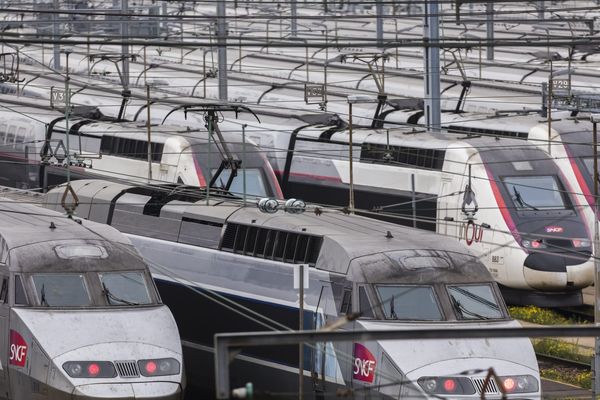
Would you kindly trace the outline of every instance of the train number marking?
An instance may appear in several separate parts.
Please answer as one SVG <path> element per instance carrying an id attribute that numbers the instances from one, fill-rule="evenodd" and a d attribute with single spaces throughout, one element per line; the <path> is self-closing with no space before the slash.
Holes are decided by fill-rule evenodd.
<path id="1" fill-rule="evenodd" d="M 369 383 L 373 383 L 376 369 L 376 362 L 375 358 L 372 354 L 366 347 L 359 343 L 355 343 L 354 346 L 353 379 L 363 381 Z"/>
<path id="2" fill-rule="evenodd" d="M 492 255 L 491 259 L 492 263 L 497 264 L 503 265 L 504 263 L 504 256 Z"/>
<path id="3" fill-rule="evenodd" d="M 10 351 L 9 364 L 18 366 L 19 367 L 24 367 L 26 362 L 27 354 L 28 347 L 26 342 L 20 334 L 14 330 L 10 330 Z"/>

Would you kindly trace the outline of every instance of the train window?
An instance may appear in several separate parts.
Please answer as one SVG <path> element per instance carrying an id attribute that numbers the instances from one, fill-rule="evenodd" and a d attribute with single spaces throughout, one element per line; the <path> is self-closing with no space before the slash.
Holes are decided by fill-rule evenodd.
<path id="1" fill-rule="evenodd" d="M 5 303 L 7 302 L 8 294 L 8 277 L 3 277 L 0 292 L 0 301 L 1 303 Z"/>
<path id="2" fill-rule="evenodd" d="M 229 188 L 229 192 L 239 195 L 242 195 L 244 190 L 244 172 L 245 170 L 246 182 L 246 194 L 250 196 L 263 197 L 269 197 L 261 170 L 257 168 L 248 168 L 244 170 L 243 169 L 237 170 L 237 174 L 233 179 Z M 218 177 L 215 184 L 217 188 L 225 188 L 225 187 L 231 174 L 231 169 L 224 169 Z M 214 169 L 210 172 L 214 175 L 218 169 Z"/>
<path id="3" fill-rule="evenodd" d="M 429 286 L 413 286 L 405 285 L 401 286 L 381 285 L 377 285 L 377 289 L 386 319 L 403 320 L 417 320 L 438 321 L 442 320 L 442 316 L 433 288 Z"/>
<path id="4" fill-rule="evenodd" d="M 361 315 L 361 317 L 366 318 L 374 318 L 373 308 L 369 300 L 365 287 L 361 286 L 359 289 L 359 308 Z"/>
<path id="5" fill-rule="evenodd" d="M 27 298 L 21 277 L 19 275 L 15 275 L 15 299 L 14 301 L 15 305 L 27 305 L 28 303 Z"/>
<path id="6" fill-rule="evenodd" d="M 350 313 L 352 311 L 351 308 L 352 293 L 351 289 L 344 289 L 344 291 L 341 304 L 340 311 L 341 314 L 346 315 Z"/>
<path id="7" fill-rule="evenodd" d="M 33 274 L 32 277 L 39 304 L 43 306 L 58 307 L 77 307 L 90 305 L 91 301 L 85 283 L 83 274 Z"/>
<path id="8" fill-rule="evenodd" d="M 501 309 L 493 294 L 491 286 L 488 283 L 483 285 L 450 286 L 447 288 L 454 309 L 457 315 L 458 319 L 469 320 L 494 319 L 503 318 L 503 314 Z"/>
<path id="9" fill-rule="evenodd" d="M 594 173 L 594 158 L 582 158 L 583 161 L 588 173 L 593 177 Z"/>
<path id="10" fill-rule="evenodd" d="M 562 209 L 571 208 L 566 203 L 563 193 L 564 191 L 556 177 L 548 175 L 546 176 L 517 176 L 503 177 L 502 179 L 517 210 L 535 210 Z"/>
<path id="11" fill-rule="evenodd" d="M 111 305 L 131 305 L 150 304 L 151 300 L 145 278 L 144 273 L 140 272 L 116 272 L 110 273 L 99 274 L 107 301 Z"/>

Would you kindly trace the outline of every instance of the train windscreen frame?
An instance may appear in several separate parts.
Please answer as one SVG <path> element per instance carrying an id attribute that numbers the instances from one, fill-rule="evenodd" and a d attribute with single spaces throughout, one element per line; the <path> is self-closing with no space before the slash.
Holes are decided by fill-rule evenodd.
<path id="1" fill-rule="evenodd" d="M 470 284 L 468 285 L 447 285 L 447 291 L 457 317 L 460 320 L 476 320 L 503 319 L 505 316 L 501 306 L 496 297 L 490 284 Z"/>
<path id="2" fill-rule="evenodd" d="M 375 285 L 381 306 L 386 320 L 443 321 L 444 317 L 437 298 L 435 290 L 432 286 L 404 285 Z"/>
<path id="3" fill-rule="evenodd" d="M 514 175 L 501 177 L 503 183 L 507 190 L 514 205 L 518 211 L 562 210 L 572 209 L 572 205 L 568 201 L 563 194 L 564 190 L 556 176 L 552 175 L 528 175 L 524 176 Z"/>

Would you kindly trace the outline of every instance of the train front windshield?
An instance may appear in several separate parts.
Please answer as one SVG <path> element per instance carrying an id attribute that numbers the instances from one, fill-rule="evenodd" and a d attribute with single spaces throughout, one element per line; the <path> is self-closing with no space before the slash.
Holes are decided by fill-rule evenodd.
<path id="1" fill-rule="evenodd" d="M 103 273 L 87 273 L 83 274 L 75 273 L 31 274 L 31 279 L 36 298 L 34 303 L 39 306 L 48 307 L 84 307 L 129 306 L 155 304 L 157 303 L 151 295 L 152 286 L 148 285 L 146 273 L 139 271 L 126 272 L 116 271 Z"/>
<path id="2" fill-rule="evenodd" d="M 564 191 L 555 176 L 511 176 L 501 178 L 509 193 L 516 209 L 520 211 L 527 210 L 539 211 L 540 210 L 563 210 L 571 207 L 565 200 Z"/>
<path id="3" fill-rule="evenodd" d="M 237 195 L 242 196 L 244 192 L 244 176 L 245 174 L 246 195 L 256 197 L 267 197 L 271 196 L 268 190 L 261 170 L 257 168 L 249 168 L 245 169 L 238 169 L 237 174 L 233 179 L 229 188 L 229 192 Z M 225 189 L 228 181 L 231 175 L 231 169 L 224 169 L 217 178 L 215 187 Z M 216 174 L 218 170 L 214 169 L 211 173 Z"/>
<path id="4" fill-rule="evenodd" d="M 497 299 L 490 283 L 482 284 L 472 284 L 440 286 L 408 285 L 375 285 L 376 291 L 386 320 L 418 321 L 470 320 L 505 319 L 505 313 L 501 304 Z M 443 312 L 440 304 L 451 304 L 452 314 L 448 315 Z"/>

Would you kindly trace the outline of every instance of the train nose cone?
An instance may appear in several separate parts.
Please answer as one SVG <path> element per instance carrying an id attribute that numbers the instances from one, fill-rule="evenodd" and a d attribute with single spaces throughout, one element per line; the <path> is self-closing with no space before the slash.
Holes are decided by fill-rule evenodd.
<path id="1" fill-rule="evenodd" d="M 139 383 L 111 383 L 91 384 L 81 385 L 74 388 L 72 399 L 77 400 L 117 399 L 122 400 L 138 400 L 142 399 L 163 400 L 179 400 L 183 397 L 180 384 L 169 382 L 141 382 Z"/>
<path id="2" fill-rule="evenodd" d="M 526 283 L 533 289 L 547 291 L 561 291 L 579 289 L 588 286 L 593 280 L 593 263 L 589 261 L 589 257 L 570 257 L 566 255 L 538 253 L 531 253 L 525 259 L 523 272 Z"/>

